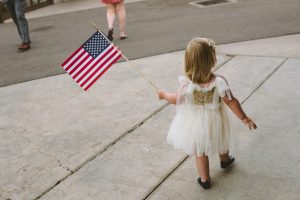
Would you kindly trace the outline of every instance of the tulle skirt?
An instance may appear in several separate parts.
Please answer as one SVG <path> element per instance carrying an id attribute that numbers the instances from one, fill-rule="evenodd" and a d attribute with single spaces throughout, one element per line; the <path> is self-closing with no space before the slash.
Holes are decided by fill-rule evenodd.
<path id="1" fill-rule="evenodd" d="M 231 149 L 232 145 L 232 140 L 233 136 L 230 117 L 229 117 L 227 109 L 221 105 L 219 108 L 212 109 L 208 104 L 208 106 L 194 105 L 179 105 L 175 116 L 171 124 L 168 134 L 167 138 L 167 142 L 171 144 L 176 148 L 181 149 L 187 154 L 200 156 L 207 155 L 211 155 L 215 153 L 221 154 L 225 154 Z"/>

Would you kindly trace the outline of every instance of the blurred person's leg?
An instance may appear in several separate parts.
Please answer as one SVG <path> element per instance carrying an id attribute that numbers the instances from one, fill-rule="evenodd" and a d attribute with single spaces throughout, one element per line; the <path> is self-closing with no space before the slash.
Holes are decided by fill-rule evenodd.
<path id="1" fill-rule="evenodd" d="M 113 4 L 106 4 L 107 10 L 107 18 L 108 30 L 109 28 L 108 34 L 107 36 L 110 41 L 114 40 L 113 39 L 113 26 L 116 13 L 116 6 Z"/>
<path id="2" fill-rule="evenodd" d="M 16 17 L 18 22 L 19 28 L 21 34 L 21 38 L 23 43 L 30 43 L 29 31 L 27 19 L 25 17 L 26 4 L 26 0 L 15 0 L 15 9 Z"/>
<path id="3" fill-rule="evenodd" d="M 10 14 L 10 15 L 17 27 L 18 32 L 21 38 L 21 34 L 18 22 L 16 15 L 15 6 L 14 0 L 9 0 L 6 4 L 6 6 Z"/>
<path id="4" fill-rule="evenodd" d="M 107 10 L 107 21 L 108 27 L 110 30 L 113 29 L 113 26 L 116 13 L 116 6 L 113 4 L 106 4 Z"/>
<path id="5" fill-rule="evenodd" d="M 125 33 L 126 16 L 126 13 L 124 1 L 121 2 L 117 4 L 116 3 L 116 8 L 118 16 L 119 22 L 120 34 L 120 38 L 123 39 L 124 39 L 128 36 Z"/>

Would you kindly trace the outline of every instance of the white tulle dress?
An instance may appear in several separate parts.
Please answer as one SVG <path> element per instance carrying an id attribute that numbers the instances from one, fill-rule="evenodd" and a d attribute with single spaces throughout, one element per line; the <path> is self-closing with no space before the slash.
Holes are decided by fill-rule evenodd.
<path id="1" fill-rule="evenodd" d="M 226 106 L 220 97 L 227 95 L 228 99 L 231 100 L 231 96 L 228 84 L 224 78 L 220 76 L 216 76 L 206 89 L 193 83 L 186 77 L 179 77 L 180 89 L 177 97 L 176 114 L 171 124 L 166 141 L 171 144 L 176 148 L 181 149 L 187 154 L 200 156 L 204 155 L 210 155 L 215 153 L 224 154 L 231 149 L 232 143 L 232 131 L 230 119 Z"/>

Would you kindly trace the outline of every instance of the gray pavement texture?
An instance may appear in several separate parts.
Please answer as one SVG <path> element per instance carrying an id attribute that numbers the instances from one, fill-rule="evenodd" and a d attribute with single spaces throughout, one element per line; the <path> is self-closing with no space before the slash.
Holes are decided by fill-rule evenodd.
<path id="1" fill-rule="evenodd" d="M 1 198 L 15 200 L 43 199 L 52 200 L 71 199 L 200 199 L 287 199 L 298 200 L 300 195 L 300 176 L 299 172 L 300 162 L 298 143 L 300 139 L 299 130 L 300 97 L 297 92 L 300 84 L 298 78 L 300 58 L 254 56 L 230 56 L 218 55 L 218 73 L 226 76 L 235 95 L 239 98 L 248 114 L 258 122 L 259 129 L 252 134 L 237 121 L 236 149 L 232 152 L 237 158 L 237 163 L 227 171 L 220 170 L 217 157 L 211 157 L 211 168 L 214 187 L 209 191 L 202 190 L 196 181 L 197 175 L 193 159 L 168 145 L 165 140 L 168 127 L 175 111 L 173 106 L 157 101 L 154 89 L 144 80 L 135 74 L 134 70 L 125 62 L 117 64 L 88 92 L 84 92 L 65 74 L 26 82 L 0 88 L 1 165 L 0 178 Z M 170 53 L 139 59 L 133 61 L 150 78 L 161 87 L 175 91 L 178 86 L 176 77 L 182 73 L 183 51 Z M 257 49 L 261 49 L 261 41 L 257 41 Z M 240 45 L 243 50 L 244 42 L 235 46 Z"/>
<path id="2" fill-rule="evenodd" d="M 293 34 L 300 32 L 300 20 L 299 16 L 300 2 L 296 0 L 273 0 L 239 0 L 238 3 L 226 4 L 204 8 L 199 8 L 189 4 L 190 0 L 150 0 L 142 2 L 127 4 L 127 30 L 129 38 L 123 41 L 115 40 L 116 43 L 130 59 L 140 58 L 184 49 L 190 39 L 197 36 L 214 38 L 218 44 L 228 43 Z M 95 22 L 106 32 L 105 8 L 96 8 L 88 10 L 44 17 L 29 20 L 32 43 L 32 49 L 24 53 L 15 53 L 19 40 L 14 24 L 0 24 L 0 30 L 1 45 L 0 52 L 0 87 L 26 81 L 64 73 L 64 70 L 60 68 L 60 64 L 92 34 L 94 30 L 89 22 Z"/>
<path id="3" fill-rule="evenodd" d="M 225 76 L 228 80 L 233 93 L 241 102 L 248 115 L 258 123 L 258 129 L 252 133 L 235 118 L 236 130 L 236 143 L 233 153 L 238 161 L 228 170 L 221 170 L 216 156 L 210 158 L 211 175 L 213 187 L 206 192 L 196 183 L 197 175 L 194 157 L 188 157 L 179 150 L 175 150 L 166 143 L 166 135 L 176 108 L 156 99 L 155 89 L 135 72 L 127 62 L 116 63 L 87 93 L 79 88 L 67 74 L 58 75 L 57 62 L 79 46 L 77 42 L 87 37 L 90 26 L 86 25 L 78 34 L 73 33 L 74 29 L 80 30 L 78 26 L 64 30 L 70 35 L 56 36 L 62 34 L 61 26 L 71 27 L 68 21 L 72 19 L 85 20 L 99 15 L 104 10 L 98 9 L 71 13 L 31 20 L 32 26 L 44 27 L 40 33 L 40 45 L 23 54 L 14 53 L 11 41 L 5 41 L 1 38 L 1 70 L 6 70 L 6 75 L 1 74 L 1 82 L 9 85 L 0 87 L 0 200 L 93 200 L 186 199 L 262 200 L 266 199 L 283 200 L 300 200 L 300 124 L 300 94 L 299 67 L 300 63 L 299 34 L 291 35 L 277 25 L 266 24 L 265 30 L 256 35 L 250 25 L 241 30 L 239 23 L 248 22 L 246 17 L 250 12 L 255 13 L 268 6 L 274 11 L 267 9 L 265 17 L 270 20 L 273 11 L 291 21 L 287 26 L 299 24 L 293 13 L 299 4 L 295 1 L 290 1 L 291 5 L 284 5 L 279 9 L 279 1 L 238 1 L 242 4 L 259 9 L 251 11 L 233 4 L 225 6 L 225 10 L 235 8 L 237 13 L 244 12 L 245 18 L 231 22 L 232 28 L 244 32 L 248 27 L 252 34 L 244 35 L 245 39 L 286 35 L 281 37 L 238 42 L 243 39 L 240 34 L 217 38 L 235 43 L 217 45 L 217 73 Z M 159 37 L 153 33 L 168 30 L 161 24 L 170 25 L 175 22 L 174 15 L 182 9 L 197 9 L 183 1 L 160 1 L 152 1 L 128 4 L 129 14 L 140 18 L 129 18 L 128 31 L 131 37 L 137 37 L 138 41 L 129 40 L 116 42 L 131 53 L 143 57 L 131 61 L 160 87 L 174 92 L 178 85 L 177 76 L 184 74 L 182 70 L 184 51 L 175 51 L 183 48 L 197 28 L 186 34 L 180 31 L 169 37 L 163 34 Z M 14 26 L 6 23 L 1 29 L 0 35 L 13 38 Z M 156 45 L 160 46 L 153 57 L 148 48 L 140 48 L 147 43 L 150 49 Z M 231 31 L 220 29 L 219 33 L 207 32 L 209 37 L 225 34 Z M 155 25 L 150 23 L 150 11 L 160 25 L 154 30 Z M 42 34 L 55 40 L 56 45 L 46 39 L 47 49 L 42 40 Z M 133 26 L 140 26 L 143 30 L 130 33 Z M 41 76 L 41 72 L 47 68 L 54 71 L 46 75 Z M 193 20 L 188 15 L 195 15 L 192 10 L 181 18 Z M 144 44 L 140 33 L 149 34 Z M 48 19 L 53 26 L 48 28 L 43 24 Z M 144 30 L 147 24 L 152 31 L 152 35 Z M 18 57 L 9 61 L 6 56 Z M 58 21 L 59 17 L 63 17 L 66 21 Z M 138 20 L 144 20 L 146 24 L 140 24 Z M 259 16 L 255 14 L 254 19 L 258 20 Z M 220 7 L 211 7 L 217 11 Z M 17 67 L 25 69 L 19 72 Z M 258 24 L 257 29 L 264 29 Z M 174 44 L 176 37 L 179 44 Z M 4 52 L 2 44 L 6 45 Z M 57 25 L 52 20 L 57 20 Z M 22 63 L 20 57 L 24 58 Z"/>

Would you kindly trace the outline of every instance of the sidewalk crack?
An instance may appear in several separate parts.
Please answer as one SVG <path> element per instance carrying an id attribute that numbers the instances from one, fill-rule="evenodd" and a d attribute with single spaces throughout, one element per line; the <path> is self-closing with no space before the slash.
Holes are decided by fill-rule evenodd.
<path id="1" fill-rule="evenodd" d="M 63 165 L 63 163 L 58 159 L 54 156 L 46 152 L 39 147 L 33 144 L 32 144 L 30 139 L 24 135 L 21 134 L 24 133 L 26 129 L 24 129 L 19 133 L 15 130 L 12 131 L 17 134 L 21 138 L 28 144 L 30 148 L 35 150 L 49 158 L 50 158 L 56 162 L 57 162 L 60 167 L 66 170 L 72 174 L 74 173 L 71 169 Z"/>

